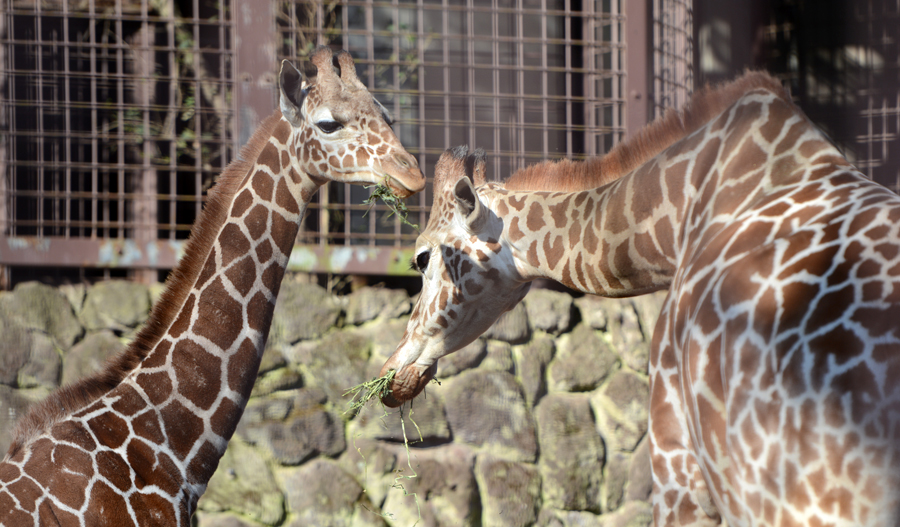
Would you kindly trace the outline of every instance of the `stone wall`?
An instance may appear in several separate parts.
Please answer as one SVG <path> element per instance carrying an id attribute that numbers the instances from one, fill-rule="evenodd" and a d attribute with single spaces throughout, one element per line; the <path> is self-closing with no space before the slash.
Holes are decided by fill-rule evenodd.
<path id="1" fill-rule="evenodd" d="M 650 524 L 649 494 L 651 486 L 646 430 L 648 403 L 647 360 L 650 336 L 663 296 L 653 295 L 623 300 L 580 297 L 535 288 L 517 308 L 503 316 L 482 339 L 440 361 L 437 379 L 403 416 L 371 402 L 357 417 L 348 416 L 345 390 L 375 376 L 402 336 L 413 301 L 401 290 L 365 288 L 340 298 L 299 277 L 288 279 L 282 287 L 266 352 L 252 396 L 233 440 L 198 507 L 197 522 L 200 527 L 277 526 L 642 526 Z M 0 293 L 0 450 L 6 451 L 15 418 L 56 387 L 100 367 L 107 356 L 122 349 L 145 319 L 159 288 L 114 281 L 94 285 L 54 288 L 35 283 L 20 284 L 13 292 Z"/>

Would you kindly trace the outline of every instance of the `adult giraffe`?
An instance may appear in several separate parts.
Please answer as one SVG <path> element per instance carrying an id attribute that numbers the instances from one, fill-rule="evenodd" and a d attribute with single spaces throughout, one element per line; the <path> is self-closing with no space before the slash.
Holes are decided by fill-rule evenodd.
<path id="1" fill-rule="evenodd" d="M 390 129 L 391 118 L 357 78 L 351 55 L 321 47 L 310 57 L 317 74 L 307 80 L 286 60 L 280 74 L 280 110 L 263 122 L 235 162 L 224 170 L 193 230 L 185 254 L 145 327 L 132 345 L 104 371 L 54 394 L 19 423 L 13 444 L 0 465 L 0 524 L 10 527 L 29 525 L 93 526 L 186 526 L 234 431 L 254 383 L 282 277 L 306 207 L 318 187 L 328 181 L 371 183 L 387 181 L 397 195 L 407 196 L 424 188 L 424 179 L 414 158 L 406 152 Z"/>
<path id="2" fill-rule="evenodd" d="M 396 370 L 391 393 L 383 400 L 394 407 L 418 394 L 434 373 L 437 359 L 471 342 L 524 296 L 532 279 L 545 276 L 587 293 L 621 297 L 670 288 L 652 342 L 650 365 L 650 433 L 654 518 L 657 525 L 714 525 L 724 518 L 728 525 L 898 525 L 900 501 L 900 197 L 860 175 L 792 103 L 777 81 L 755 72 L 721 88 L 701 90 L 681 113 L 671 112 L 601 159 L 541 164 L 511 176 L 504 186 L 483 181 L 483 160 L 460 149 L 443 155 L 436 170 L 434 203 L 429 224 L 418 240 L 413 266 L 423 274 L 423 288 L 404 337 L 382 371 Z M 475 164 L 474 185 L 465 173 Z"/>

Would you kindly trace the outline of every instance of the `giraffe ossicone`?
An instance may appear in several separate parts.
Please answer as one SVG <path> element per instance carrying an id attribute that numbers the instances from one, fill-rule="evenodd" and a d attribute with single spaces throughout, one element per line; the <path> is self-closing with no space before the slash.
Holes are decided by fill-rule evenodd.
<path id="1" fill-rule="evenodd" d="M 897 525 L 900 520 L 900 197 L 858 172 L 791 101 L 778 82 L 763 73 L 751 73 L 729 84 L 699 91 L 681 112 L 670 112 L 600 159 L 543 163 L 520 171 L 502 184 L 484 182 L 483 155 L 460 148 L 445 153 L 436 166 L 432 215 L 417 242 L 413 266 L 422 273 L 423 288 L 401 341 L 381 372 L 396 370 L 386 404 L 394 407 L 416 396 L 433 375 L 439 358 L 470 343 L 525 295 L 532 279 L 549 278 L 586 293 L 618 297 L 669 289 L 654 335 L 650 355 L 650 441 L 654 522 L 658 525 L 831 525 Z"/>
<path id="2" fill-rule="evenodd" d="M 307 205 L 318 187 L 329 181 L 369 184 L 385 183 L 401 198 L 424 189 L 424 179 L 415 159 L 404 149 L 390 128 L 390 116 L 358 80 L 351 55 L 321 47 L 310 58 L 316 74 L 306 77 L 285 60 L 279 76 L 280 110 L 263 122 L 235 161 L 221 174 L 192 232 L 182 260 L 173 272 L 149 320 L 134 342 L 103 371 L 54 393 L 20 420 L 10 449 L 0 464 L 0 526 L 44 525 L 186 526 L 241 417 L 255 380 L 281 281 Z"/>

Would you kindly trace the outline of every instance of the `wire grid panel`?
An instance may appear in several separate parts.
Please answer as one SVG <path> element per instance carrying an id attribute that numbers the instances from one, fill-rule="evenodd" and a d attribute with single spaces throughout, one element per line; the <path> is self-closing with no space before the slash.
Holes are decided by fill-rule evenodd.
<path id="1" fill-rule="evenodd" d="M 356 60 L 358 75 L 371 91 L 393 114 L 395 132 L 409 152 L 416 156 L 425 174 L 430 175 L 441 152 L 461 143 L 488 151 L 490 177 L 505 178 L 521 166 L 548 158 L 577 157 L 602 153 L 623 136 L 622 57 L 621 1 L 615 0 L 576 2 L 568 0 L 468 0 L 464 2 L 433 0 L 379 2 L 367 1 L 283 3 L 278 25 L 282 56 L 301 62 L 318 44 L 347 49 Z M 312 204 L 300 235 L 300 243 L 346 245 L 411 245 L 418 232 L 401 222 L 382 205 L 370 210 L 360 203 L 370 195 L 370 189 L 332 183 L 320 191 L 317 203 Z M 410 221 L 424 227 L 432 197 L 430 179 L 426 192 L 409 199 Z"/>
<path id="2" fill-rule="evenodd" d="M 0 4 L 3 62 L 0 66 L 4 93 L 0 113 L 0 125 L 3 129 L 1 162 L 6 164 L 0 190 L 0 235 L 92 239 L 185 239 L 202 204 L 205 190 L 233 156 L 231 92 L 232 86 L 232 44 L 231 11 L 226 4 L 195 0 L 173 1 L 132 0 L 64 2 L 31 2 L 4 0 Z"/>
<path id="3" fill-rule="evenodd" d="M 859 69 L 866 80 L 867 88 L 859 91 L 858 118 L 862 125 L 855 135 L 856 165 L 874 180 L 900 193 L 900 80 L 900 2 L 880 0 L 869 0 L 853 3 L 853 23 L 862 35 L 869 36 L 865 46 L 847 46 L 843 51 L 841 59 Z"/>
<path id="4" fill-rule="evenodd" d="M 811 5 L 786 1 L 774 14 L 762 33 L 768 68 L 782 78 L 804 111 L 837 145 L 854 165 L 871 178 L 896 192 L 900 192 L 900 96 L 900 4 L 894 0 L 865 0 L 853 3 L 830 0 L 827 6 Z M 825 31 L 802 31 L 804 23 L 829 29 Z"/>
<path id="5" fill-rule="evenodd" d="M 693 90 L 693 19 L 692 0 L 653 0 L 653 66 L 654 116 L 660 116 L 667 108 L 679 108 L 685 104 Z"/>

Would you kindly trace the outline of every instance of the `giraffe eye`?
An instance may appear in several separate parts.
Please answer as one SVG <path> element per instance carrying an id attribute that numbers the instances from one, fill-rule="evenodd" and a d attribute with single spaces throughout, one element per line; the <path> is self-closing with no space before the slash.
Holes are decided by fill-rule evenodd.
<path id="1" fill-rule="evenodd" d="M 316 125 L 323 133 L 329 134 L 333 133 L 343 128 L 343 125 L 336 121 L 323 120 L 316 123 Z"/>
<path id="2" fill-rule="evenodd" d="M 430 258 L 430 251 L 424 251 L 416 255 L 414 263 L 414 268 L 420 272 L 424 272 L 428 265 Z"/>

